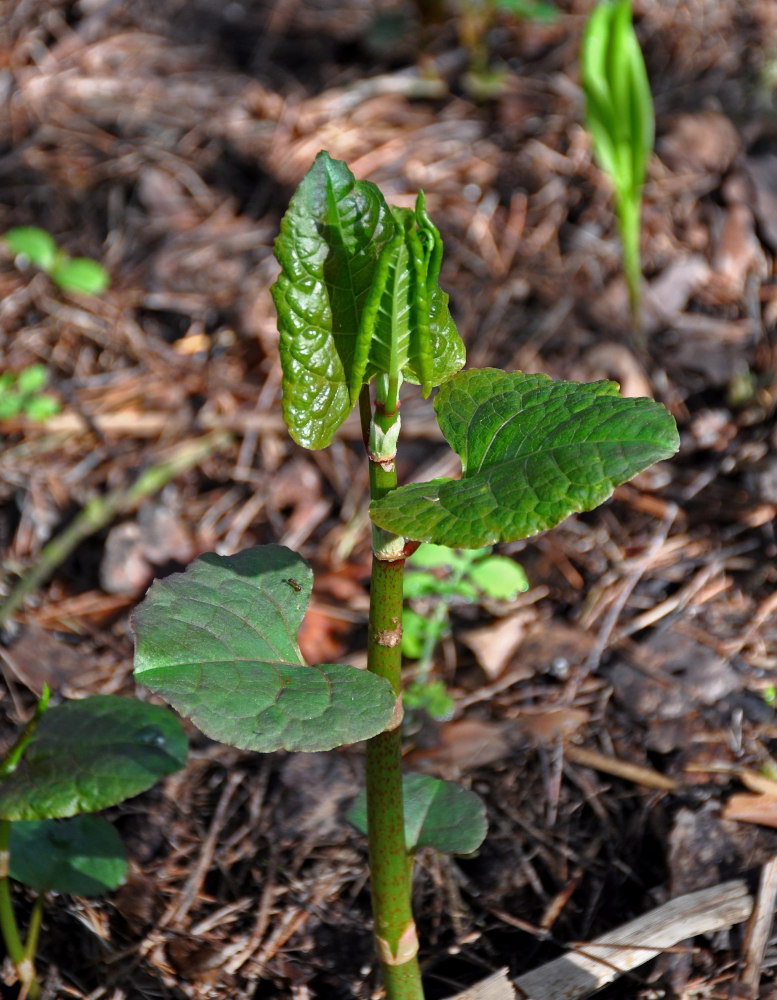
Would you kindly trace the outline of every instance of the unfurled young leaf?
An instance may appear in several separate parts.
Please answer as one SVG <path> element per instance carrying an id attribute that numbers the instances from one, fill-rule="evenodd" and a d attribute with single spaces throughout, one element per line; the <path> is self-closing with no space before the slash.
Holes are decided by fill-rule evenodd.
<path id="1" fill-rule="evenodd" d="M 335 664 L 308 666 L 301 657 L 296 637 L 312 590 L 312 570 L 300 556 L 281 545 L 259 546 L 228 557 L 208 554 L 196 559 L 185 572 L 155 583 L 132 618 L 136 637 L 135 677 L 158 693 L 207 735 L 231 746 L 265 752 L 281 749 L 315 751 L 364 740 L 382 731 L 392 717 L 396 699 L 387 680 L 352 666 Z"/>
<path id="2" fill-rule="evenodd" d="M 663 407 L 648 399 L 621 398 L 616 383 L 602 381 L 588 384 L 555 381 L 546 376 L 486 369 L 459 373 L 441 387 L 434 402 L 442 432 L 462 460 L 461 480 L 441 479 L 403 486 L 371 504 L 371 519 L 382 528 L 414 539 L 458 547 L 473 547 L 525 538 L 558 524 L 570 513 L 592 509 L 610 496 L 616 486 L 677 451 L 679 441 L 674 420 Z"/>
<path id="3" fill-rule="evenodd" d="M 421 384 L 425 393 L 464 364 L 464 349 L 447 309 L 447 297 L 437 285 L 442 249 L 439 234 L 429 219 L 421 194 L 415 210 L 389 209 L 379 189 L 371 182 L 355 180 L 347 166 L 321 151 L 298 188 L 283 219 L 274 250 L 283 270 L 272 290 L 278 316 L 283 383 L 283 414 L 293 438 L 309 449 L 326 446 L 355 403 L 362 385 L 381 372 Z"/>

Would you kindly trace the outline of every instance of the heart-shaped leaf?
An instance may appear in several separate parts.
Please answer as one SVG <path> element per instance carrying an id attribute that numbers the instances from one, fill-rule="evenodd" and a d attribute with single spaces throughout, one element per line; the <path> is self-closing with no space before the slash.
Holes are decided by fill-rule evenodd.
<path id="1" fill-rule="evenodd" d="M 131 699 L 107 695 L 66 702 L 46 711 L 38 722 L 32 738 L 15 770 L 0 780 L 0 819 L 27 820 L 67 817 L 108 807 L 147 789 L 163 776 L 170 774 L 184 766 L 188 747 L 180 723 L 168 709 Z"/>
<path id="2" fill-rule="evenodd" d="M 12 824 L 10 836 L 10 874 L 12 878 L 40 892 L 52 891 L 80 895 L 97 895 L 116 888 L 124 881 L 127 868 L 126 852 L 120 836 L 108 821 L 99 816 L 84 815 L 62 820 L 24 821 Z"/>
<path id="3" fill-rule="evenodd" d="M 446 854 L 471 854 L 482 844 L 487 832 L 487 821 L 484 803 L 477 794 L 455 783 L 420 774 L 406 774 L 402 780 L 405 819 L 405 836 L 407 852 L 411 854 L 423 847 L 431 847 Z M 367 833 L 366 795 L 362 791 L 349 811 L 349 821 L 363 833 Z"/>
<path id="4" fill-rule="evenodd" d="M 191 720 L 207 735 L 228 745 L 264 752 L 279 749 L 317 751 L 370 738 L 383 730 L 393 715 L 395 700 L 389 681 L 350 665 L 305 665 L 295 639 L 312 590 L 312 570 L 299 555 L 280 545 L 256 547 L 226 558 L 211 553 L 196 559 L 186 571 L 155 583 L 133 617 L 136 640 L 135 675 Z"/>
<path id="5" fill-rule="evenodd" d="M 459 373 L 442 386 L 434 402 L 442 432 L 463 461 L 461 480 L 441 479 L 400 487 L 370 505 L 371 516 L 377 526 L 412 539 L 459 547 L 473 547 L 522 539 L 554 526 L 572 512 L 591 510 L 610 496 L 615 487 L 656 462 L 671 456 L 680 444 L 672 415 L 653 400 L 620 397 L 616 383 L 603 381 L 586 384 L 555 381 L 546 376 L 485 369 Z"/>

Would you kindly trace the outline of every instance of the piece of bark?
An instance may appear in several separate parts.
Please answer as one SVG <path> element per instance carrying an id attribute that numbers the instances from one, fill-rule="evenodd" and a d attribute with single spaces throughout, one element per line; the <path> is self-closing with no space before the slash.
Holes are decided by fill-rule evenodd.
<path id="1" fill-rule="evenodd" d="M 530 1000 L 579 1000 L 612 982 L 622 974 L 636 968 L 688 938 L 713 932 L 747 920 L 752 912 L 753 902 L 744 880 L 736 880 L 681 896 L 567 954 L 515 979 L 516 992 L 505 991 L 506 976 L 501 971 L 449 1000 Z M 485 987 L 485 992 L 473 992 L 479 987 Z"/>

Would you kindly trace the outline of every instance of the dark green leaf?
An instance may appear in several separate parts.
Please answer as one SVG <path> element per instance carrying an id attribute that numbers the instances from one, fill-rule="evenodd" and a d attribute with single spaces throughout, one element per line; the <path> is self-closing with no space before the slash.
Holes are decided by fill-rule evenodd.
<path id="1" fill-rule="evenodd" d="M 267 752 L 282 748 L 293 750 L 323 750 L 369 738 L 382 731 L 393 715 L 395 699 L 387 680 L 352 666 L 327 664 L 311 667 L 302 660 L 296 638 L 312 590 L 312 571 L 299 555 L 280 545 L 256 547 L 226 558 L 211 553 L 196 559 L 186 571 L 155 583 L 133 617 L 136 636 L 135 675 L 212 738 L 240 748 Z"/>
<path id="2" fill-rule="evenodd" d="M 371 515 L 377 526 L 412 539 L 459 547 L 473 547 L 525 538 L 555 525 L 572 512 L 592 509 L 609 497 L 615 487 L 654 463 L 671 456 L 680 445 L 674 420 L 663 407 L 648 399 L 627 399 L 620 396 L 615 382 L 583 384 L 551 380 L 546 376 L 485 369 L 461 373 L 442 386 L 434 402 L 443 434 L 462 459 L 462 480 L 439 479 L 402 487 L 370 505 Z"/>
<path id="3" fill-rule="evenodd" d="M 166 708 L 116 696 L 96 696 L 78 701 L 68 701 L 46 711 L 38 723 L 33 736 L 15 770 L 0 780 L 0 819 L 29 820 L 72 816 L 78 813 L 94 811 L 113 805 L 150 787 L 160 778 L 181 768 L 186 761 L 187 743 L 178 720 Z"/>
<path id="4" fill-rule="evenodd" d="M 127 868 L 126 853 L 120 837 L 111 824 L 100 816 L 84 815 L 63 820 L 22 821 L 12 824 L 10 839 L 10 874 L 12 878 L 40 892 L 52 891 L 80 895 L 97 895 L 116 888 L 124 881 Z"/>
<path id="5" fill-rule="evenodd" d="M 406 850 L 411 854 L 423 847 L 430 847 L 447 854 L 471 854 L 482 844 L 487 832 L 487 821 L 485 807 L 479 796 L 455 783 L 419 774 L 403 775 Z M 358 796 L 349 812 L 349 821 L 363 833 L 367 833 L 366 795 L 362 793 Z"/>

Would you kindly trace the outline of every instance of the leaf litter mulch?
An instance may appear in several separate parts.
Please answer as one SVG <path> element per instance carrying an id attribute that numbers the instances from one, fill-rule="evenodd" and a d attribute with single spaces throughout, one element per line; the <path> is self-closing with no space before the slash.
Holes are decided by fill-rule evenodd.
<path id="1" fill-rule="evenodd" d="M 0 232 L 16 225 L 43 225 L 68 252 L 100 259 L 112 273 L 112 289 L 97 300 L 63 295 L 45 277 L 0 260 L 0 368 L 16 372 L 43 361 L 63 410 L 43 426 L 16 417 L 1 427 L 0 528 L 6 594 L 93 496 L 119 498 L 108 519 L 53 559 L 50 573 L 6 620 L 1 647 L 4 743 L 47 681 L 59 698 L 109 692 L 134 695 L 128 615 L 153 576 L 181 568 L 199 552 L 277 541 L 299 550 L 317 569 L 315 598 L 300 638 L 309 660 L 363 662 L 370 535 L 364 513 L 368 485 L 357 425 L 348 422 L 329 451 L 309 454 L 291 445 L 280 419 L 277 335 L 269 288 L 277 272 L 271 246 L 289 196 L 321 147 L 380 185 L 391 202 L 409 205 L 421 186 L 447 246 L 442 276 L 472 366 L 495 365 L 577 379 L 616 378 L 628 395 L 651 395 L 668 405 L 682 430 L 681 454 L 617 491 L 611 503 L 528 542 L 503 548 L 523 564 L 533 588 L 513 603 L 460 607 L 436 666 L 458 703 L 453 721 L 424 727 L 408 743 L 408 765 L 468 783 L 489 803 L 490 835 L 475 859 L 421 858 L 414 887 L 429 998 L 447 996 L 506 964 L 516 976 L 681 894 L 745 876 L 755 891 L 760 868 L 777 853 L 773 689 L 777 672 L 777 430 L 777 88 L 777 9 L 770 0 L 634 4 L 656 104 L 657 146 L 645 191 L 646 353 L 631 344 L 610 195 L 583 128 L 576 58 L 589 0 L 565 0 L 551 25 L 496 16 L 487 33 L 491 59 L 506 70 L 501 91 L 481 104 L 471 98 L 456 16 L 422 28 L 415 8 L 398 0 L 235 0 L 10 0 L 0 16 Z M 193 732 L 188 769 L 111 813 L 131 856 L 125 887 L 104 901 L 56 896 L 48 902 L 39 960 L 50 998 L 380 997 L 372 953 L 365 846 L 343 817 L 362 780 L 361 748 L 320 755 L 252 755 L 217 746 Z M 777 996 L 774 941 L 753 958 L 741 926 L 687 941 L 607 988 L 603 998 Z M 449 474 L 436 423 L 412 392 L 403 407 L 402 478 Z M 145 468 L 179 457 L 205 438 L 204 453 L 138 504 L 123 495 Z M 17 995 L 7 967 L 5 995 Z"/>

